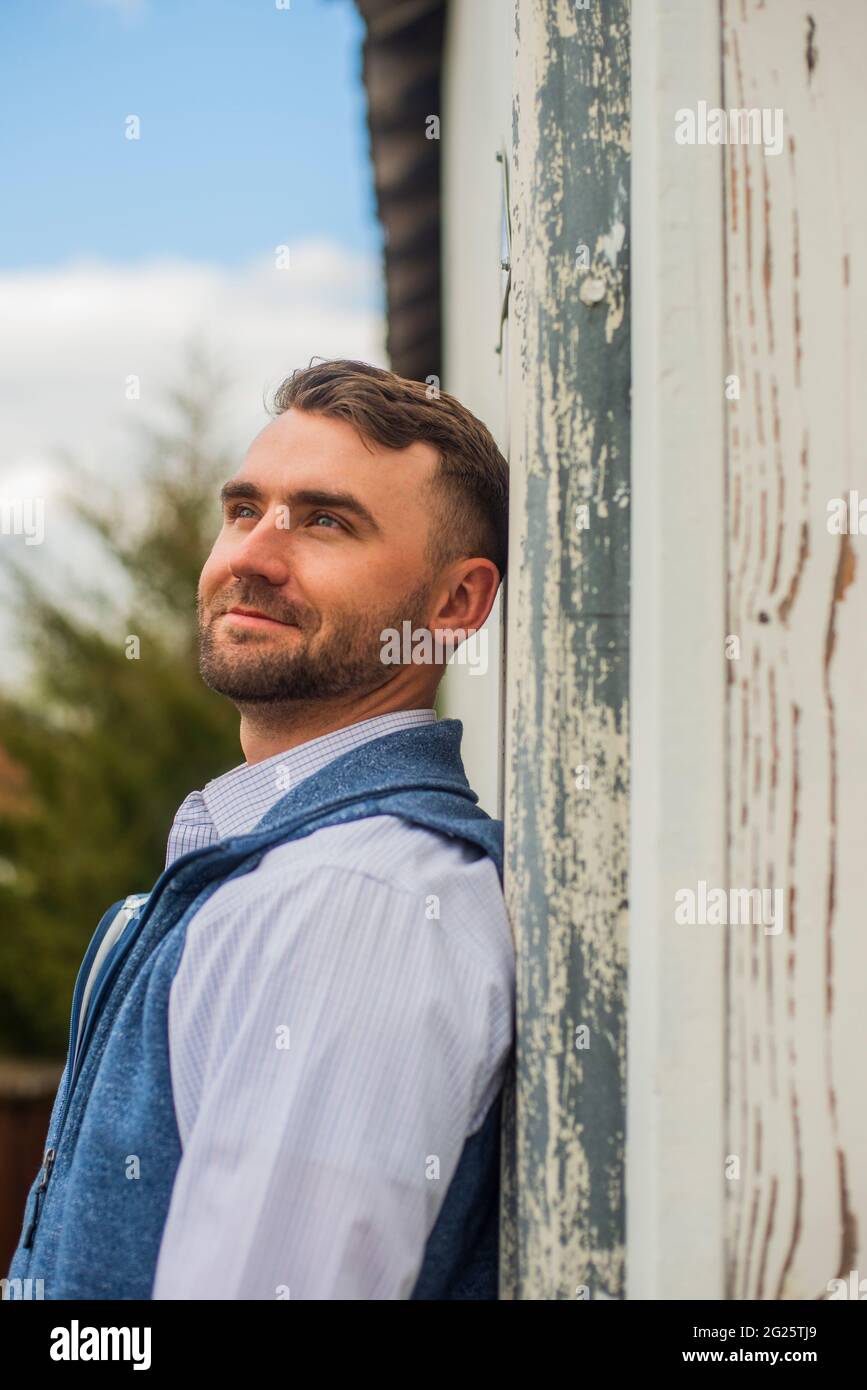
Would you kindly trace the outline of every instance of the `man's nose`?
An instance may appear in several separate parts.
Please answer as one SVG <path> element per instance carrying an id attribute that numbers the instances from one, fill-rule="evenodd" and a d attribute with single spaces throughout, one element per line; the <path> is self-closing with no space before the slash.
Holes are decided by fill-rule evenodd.
<path id="1" fill-rule="evenodd" d="M 289 541 L 290 531 L 277 526 L 277 512 L 270 512 L 265 514 L 232 552 L 229 559 L 229 568 L 237 578 L 260 576 L 277 585 L 284 583 L 290 576 L 289 551 Z"/>

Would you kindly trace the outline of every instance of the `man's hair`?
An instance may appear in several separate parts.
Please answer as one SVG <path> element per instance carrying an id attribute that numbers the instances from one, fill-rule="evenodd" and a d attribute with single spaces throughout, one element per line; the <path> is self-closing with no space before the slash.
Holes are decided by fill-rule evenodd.
<path id="1" fill-rule="evenodd" d="M 349 422 L 364 441 L 373 441 L 386 448 L 402 449 L 419 440 L 432 446 L 439 452 L 439 467 L 431 483 L 436 496 L 428 534 L 427 561 L 435 572 L 458 558 L 484 557 L 494 562 L 502 579 L 506 571 L 508 536 L 508 465 L 487 427 L 456 399 L 443 391 L 429 399 L 426 385 L 360 361 L 338 359 L 314 363 L 294 371 L 276 390 L 271 411 L 278 415 L 291 408 Z"/>

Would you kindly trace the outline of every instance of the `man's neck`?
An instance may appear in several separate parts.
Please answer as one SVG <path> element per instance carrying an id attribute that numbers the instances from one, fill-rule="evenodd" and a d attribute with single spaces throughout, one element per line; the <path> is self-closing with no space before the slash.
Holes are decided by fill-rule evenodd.
<path id="1" fill-rule="evenodd" d="M 266 706 L 260 705 L 241 707 L 240 742 L 247 764 L 251 765 L 333 732 L 381 715 L 413 709 L 433 709 L 433 701 L 417 696 L 413 703 L 377 702 L 375 693 L 362 702 L 294 702 L 290 705 Z"/>

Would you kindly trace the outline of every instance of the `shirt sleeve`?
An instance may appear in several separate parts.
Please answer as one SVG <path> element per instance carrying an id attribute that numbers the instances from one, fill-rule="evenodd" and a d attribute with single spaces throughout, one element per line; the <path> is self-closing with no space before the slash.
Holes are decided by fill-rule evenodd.
<path id="1" fill-rule="evenodd" d="M 198 1051 L 201 1082 L 197 1108 L 184 1143 L 156 1268 L 154 1299 L 408 1299 L 421 1267 L 426 1244 L 468 1136 L 484 1117 L 478 1111 L 492 1096 L 492 1076 L 508 1051 L 509 973 L 482 953 L 457 946 L 458 932 L 427 916 L 425 889 L 416 894 L 354 869 L 318 865 L 290 888 L 265 884 L 252 902 L 229 896 L 235 946 L 194 961 L 195 987 L 169 1018 L 174 1048 Z"/>

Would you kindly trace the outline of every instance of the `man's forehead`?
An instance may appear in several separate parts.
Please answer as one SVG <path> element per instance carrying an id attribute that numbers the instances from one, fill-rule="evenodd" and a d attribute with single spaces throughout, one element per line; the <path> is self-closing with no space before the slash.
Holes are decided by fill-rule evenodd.
<path id="1" fill-rule="evenodd" d="M 256 474 L 259 482 L 263 472 L 281 472 L 284 482 L 291 476 L 293 481 L 303 473 L 310 482 L 312 473 L 334 475 L 349 468 L 357 481 L 364 480 L 374 487 L 379 482 L 391 491 L 402 472 L 408 483 L 422 484 L 432 477 L 438 465 L 438 453 L 433 446 L 423 441 L 415 441 L 405 448 L 396 450 L 363 438 L 349 422 L 294 409 L 287 411 L 265 426 L 252 442 L 235 477 L 246 478 Z"/>

